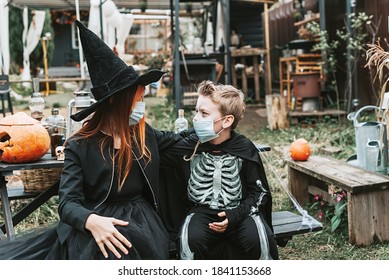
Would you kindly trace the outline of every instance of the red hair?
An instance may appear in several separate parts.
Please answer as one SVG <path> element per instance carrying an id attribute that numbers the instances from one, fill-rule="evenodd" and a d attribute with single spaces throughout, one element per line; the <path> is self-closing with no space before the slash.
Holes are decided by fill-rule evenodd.
<path id="1" fill-rule="evenodd" d="M 133 148 L 135 147 L 140 157 L 147 164 L 151 158 L 150 152 L 146 145 L 146 125 L 144 117 L 137 125 L 129 126 L 129 117 L 137 101 L 143 98 L 145 87 L 141 85 L 124 89 L 99 106 L 91 119 L 85 121 L 83 126 L 77 133 L 77 138 L 89 138 L 97 134 L 101 131 L 108 135 L 100 140 L 100 151 L 104 158 L 103 150 L 105 146 L 114 145 L 112 135 L 116 135 L 120 140 L 120 148 L 115 154 L 111 149 L 110 154 L 111 160 L 117 162 L 118 189 L 120 191 L 132 167 L 133 157 Z"/>

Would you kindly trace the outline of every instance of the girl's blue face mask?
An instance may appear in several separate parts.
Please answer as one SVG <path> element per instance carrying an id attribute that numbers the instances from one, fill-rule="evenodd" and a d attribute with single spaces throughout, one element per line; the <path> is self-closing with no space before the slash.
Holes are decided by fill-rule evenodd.
<path id="1" fill-rule="evenodd" d="M 130 126 L 135 125 L 143 118 L 145 110 L 145 102 L 137 101 L 139 102 L 136 102 L 135 106 L 129 118 L 129 124 Z"/>
<path id="2" fill-rule="evenodd" d="M 210 141 L 218 137 L 219 137 L 219 135 L 223 129 L 218 133 L 215 133 L 214 128 L 214 123 L 218 121 L 223 119 L 224 117 L 223 118 L 216 120 L 208 119 L 194 120 L 193 122 L 193 126 L 197 136 L 198 136 L 200 142 L 203 143 Z"/>

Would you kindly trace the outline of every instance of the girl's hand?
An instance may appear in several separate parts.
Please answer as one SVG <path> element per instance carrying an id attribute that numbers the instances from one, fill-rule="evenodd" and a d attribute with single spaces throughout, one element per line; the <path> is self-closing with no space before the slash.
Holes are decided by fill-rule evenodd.
<path id="1" fill-rule="evenodd" d="M 128 248 L 132 248 L 132 244 L 115 228 L 115 225 L 124 226 L 128 225 L 128 222 L 109 217 L 105 217 L 95 214 L 91 214 L 87 219 L 85 224 L 85 228 L 91 232 L 93 236 L 101 251 L 105 258 L 109 258 L 106 249 L 107 247 L 117 258 L 121 258 L 121 254 L 116 250 L 119 249 L 123 254 L 128 254 Z"/>

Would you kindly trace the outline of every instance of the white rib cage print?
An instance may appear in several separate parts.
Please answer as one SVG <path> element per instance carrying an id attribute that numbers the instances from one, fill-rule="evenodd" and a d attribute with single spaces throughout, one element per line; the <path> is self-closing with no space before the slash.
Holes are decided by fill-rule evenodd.
<path id="1" fill-rule="evenodd" d="M 236 156 L 226 154 L 218 157 L 208 153 L 202 153 L 195 156 L 191 161 L 191 175 L 188 184 L 188 196 L 190 200 L 198 204 L 208 206 L 213 209 L 229 209 L 237 207 L 242 197 L 242 191 L 241 182 L 239 174 L 242 166 L 242 160 Z"/>

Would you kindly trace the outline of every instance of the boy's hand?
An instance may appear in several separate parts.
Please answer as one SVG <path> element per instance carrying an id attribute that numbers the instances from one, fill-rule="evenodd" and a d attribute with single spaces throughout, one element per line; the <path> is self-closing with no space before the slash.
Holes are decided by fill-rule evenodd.
<path id="1" fill-rule="evenodd" d="M 221 222 L 217 222 L 209 223 L 209 228 L 216 232 L 221 233 L 222 233 L 227 229 L 228 225 L 228 219 L 226 218 Z M 218 213 L 218 216 L 224 218 L 222 217 L 226 217 L 226 213 L 223 211 Z"/>

